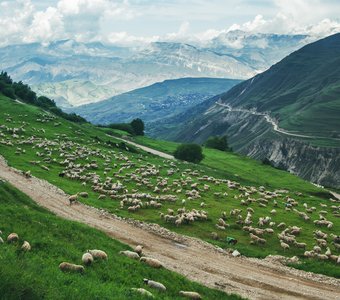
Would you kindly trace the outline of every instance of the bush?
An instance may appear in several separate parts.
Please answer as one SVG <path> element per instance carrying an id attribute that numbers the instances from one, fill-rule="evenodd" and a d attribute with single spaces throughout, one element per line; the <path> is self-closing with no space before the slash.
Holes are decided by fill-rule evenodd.
<path id="1" fill-rule="evenodd" d="M 130 123 L 132 128 L 133 128 L 135 135 L 143 136 L 144 134 L 144 123 L 141 119 L 137 118 L 138 119 L 135 119 Z"/>
<path id="2" fill-rule="evenodd" d="M 229 151 L 230 149 L 228 146 L 227 140 L 227 136 L 217 137 L 216 135 L 215 137 L 211 137 L 206 141 L 205 145 L 207 148 L 211 148 L 223 151 Z"/>
<path id="3" fill-rule="evenodd" d="M 15 99 L 16 98 L 15 95 L 13 88 L 9 87 L 5 87 L 2 91 L 3 94 L 8 97 L 12 99 Z"/>
<path id="4" fill-rule="evenodd" d="M 197 144 L 182 144 L 177 147 L 177 148 L 174 153 L 174 157 L 178 159 L 188 161 L 188 162 L 199 163 L 204 157 L 201 146 Z"/>

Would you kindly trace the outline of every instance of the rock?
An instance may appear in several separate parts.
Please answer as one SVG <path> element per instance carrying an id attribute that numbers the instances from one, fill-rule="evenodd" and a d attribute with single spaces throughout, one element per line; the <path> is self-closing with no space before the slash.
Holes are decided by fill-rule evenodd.
<path id="1" fill-rule="evenodd" d="M 238 257 L 242 254 L 237 250 L 235 250 L 232 252 L 232 256 L 237 257 Z"/>

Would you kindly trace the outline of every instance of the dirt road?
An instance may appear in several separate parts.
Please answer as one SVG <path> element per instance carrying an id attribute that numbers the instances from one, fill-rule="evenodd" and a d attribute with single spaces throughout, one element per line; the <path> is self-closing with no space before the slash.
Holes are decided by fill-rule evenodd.
<path id="1" fill-rule="evenodd" d="M 190 279 L 212 288 L 219 288 L 229 293 L 233 292 L 252 299 L 340 299 L 340 280 L 307 273 L 288 268 L 268 260 L 263 260 L 244 258 L 234 258 L 220 252 L 211 245 L 201 241 L 172 233 L 156 225 L 150 225 L 128 220 L 124 220 L 100 210 L 80 204 L 69 206 L 67 195 L 61 190 L 45 181 L 35 178 L 26 179 L 16 170 L 8 167 L 0 155 L 0 177 L 4 179 L 29 196 L 40 205 L 46 208 L 62 218 L 78 221 L 87 224 L 104 232 L 111 237 L 133 246 L 140 244 L 144 245 L 146 254 L 154 257 L 163 262 L 166 268 L 184 275 Z"/>
<path id="2" fill-rule="evenodd" d="M 166 159 L 175 159 L 174 156 L 168 154 L 154 149 L 150 148 L 146 146 L 141 145 L 129 140 L 121 138 L 114 136 L 115 139 L 119 140 L 134 146 L 152 154 L 153 154 Z M 113 136 L 108 135 L 111 137 Z"/>
<path id="3" fill-rule="evenodd" d="M 248 113 L 250 114 L 264 117 L 267 123 L 268 122 L 272 127 L 273 125 L 273 130 L 279 133 L 290 136 L 297 137 L 312 139 L 318 139 L 339 140 L 338 138 L 327 137 L 317 136 L 304 135 L 290 132 L 279 127 L 277 121 L 276 121 L 269 115 L 265 113 L 257 112 L 253 110 L 251 110 L 240 108 L 232 108 L 230 105 L 221 103 L 216 101 L 216 105 L 218 105 L 226 108 L 228 111 L 233 112 L 243 112 Z"/>

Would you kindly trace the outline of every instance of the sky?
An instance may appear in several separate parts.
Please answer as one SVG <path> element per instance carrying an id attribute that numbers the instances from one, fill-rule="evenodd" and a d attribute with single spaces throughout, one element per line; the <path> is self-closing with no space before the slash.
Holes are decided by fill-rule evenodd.
<path id="1" fill-rule="evenodd" d="M 276 33 L 280 34 L 305 33 L 322 37 L 340 31 L 340 0 L 174 0 L 170 1 L 160 0 L 0 0 L 0 47 L 12 44 L 38 42 L 47 43 L 51 41 L 65 39 L 72 39 L 82 42 L 100 41 L 104 43 L 115 44 L 127 44 L 146 43 L 154 41 L 194 41 L 203 43 L 212 39 L 222 33 L 237 29 L 257 33 Z"/>

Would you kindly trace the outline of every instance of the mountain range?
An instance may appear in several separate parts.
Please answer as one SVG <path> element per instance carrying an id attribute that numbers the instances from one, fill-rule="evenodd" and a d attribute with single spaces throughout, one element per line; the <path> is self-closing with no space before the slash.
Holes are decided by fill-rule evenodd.
<path id="1" fill-rule="evenodd" d="M 291 54 L 265 72 L 237 85 L 226 93 L 215 97 L 179 116 L 184 122 L 182 131 L 172 137 L 177 140 L 202 143 L 209 137 L 215 135 L 227 135 L 230 143 L 234 150 L 252 157 L 268 161 L 278 167 L 286 169 L 316 183 L 327 185 L 339 186 L 340 178 L 340 42 L 340 33 L 310 44 Z"/>
<path id="2" fill-rule="evenodd" d="M 65 40 L 44 44 L 37 43 L 18 45 L 11 45 L 0 49 L 0 69 L 8 72 L 16 80 L 21 80 L 30 85 L 38 94 L 47 96 L 55 100 L 60 107 L 70 107 L 105 100 L 113 96 L 169 79 L 175 79 L 187 77 L 206 77 L 236 79 L 247 79 L 267 69 L 272 65 L 290 53 L 306 44 L 313 37 L 299 35 L 253 34 L 237 30 L 222 34 L 205 44 L 190 44 L 170 42 L 156 42 L 137 47 L 125 47 L 106 45 L 98 42 L 94 43 L 80 43 L 73 40 Z"/>
<path id="3" fill-rule="evenodd" d="M 240 82 L 240 80 L 223 79 L 213 78 L 182 78 L 184 79 L 168 80 L 154 84 L 150 86 L 138 89 L 119 95 L 113 97 L 107 100 L 94 103 L 66 109 L 69 112 L 74 112 L 82 116 L 93 123 L 98 124 L 120 123 L 129 122 L 136 118 L 142 118 L 146 125 L 146 133 L 153 136 L 159 135 L 162 130 L 162 126 L 168 119 L 172 119 L 195 106 L 216 95 L 228 90 Z M 173 130 L 180 127 L 181 122 L 176 121 L 166 125 Z"/>

